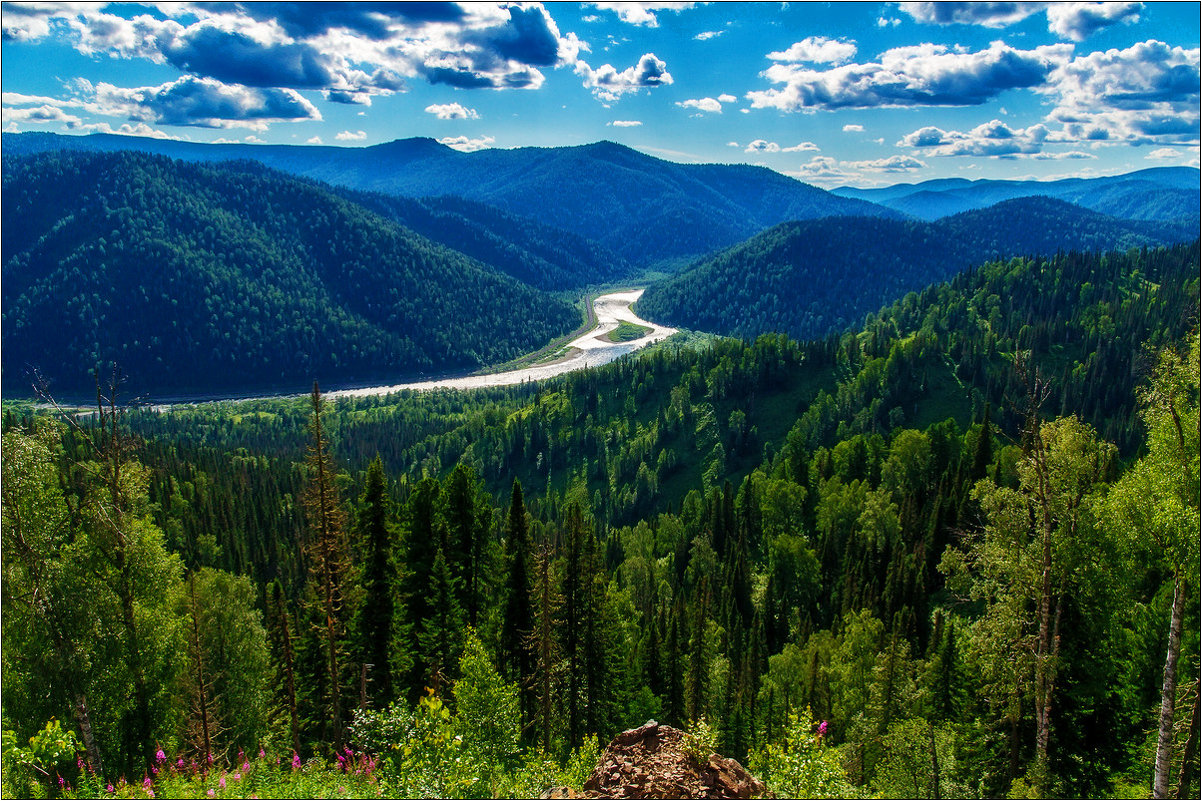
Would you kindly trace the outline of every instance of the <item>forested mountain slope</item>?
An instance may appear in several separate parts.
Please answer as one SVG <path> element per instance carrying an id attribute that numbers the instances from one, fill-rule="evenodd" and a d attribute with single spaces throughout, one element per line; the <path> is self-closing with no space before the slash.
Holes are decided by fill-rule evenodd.
<path id="1" fill-rule="evenodd" d="M 411 197 L 454 195 L 486 203 L 593 240 L 638 266 L 698 256 L 733 244 L 781 221 L 853 214 L 899 218 L 899 213 L 860 200 L 841 198 L 765 168 L 742 165 L 680 164 L 657 159 L 611 142 L 560 148 L 489 149 L 463 154 L 429 139 L 404 139 L 365 148 L 278 146 L 211 145 L 104 135 L 70 137 L 41 134 L 4 134 L 5 152 L 18 153 L 57 148 L 110 150 L 135 149 L 191 160 L 253 159 L 282 170 L 354 189 Z"/>
<path id="2" fill-rule="evenodd" d="M 718 255 L 695 264 L 662 283 L 649 288 L 638 304 L 641 315 L 661 322 L 716 333 L 748 337 L 772 331 L 810 338 L 846 328 L 880 306 L 986 259 L 1013 255 L 1052 254 L 1058 251 L 1137 247 L 1188 240 L 1197 234 L 1188 225 L 1120 220 L 1046 197 L 1031 197 L 1005 201 L 984 210 L 965 212 L 930 223 L 862 218 L 833 218 L 782 224 Z"/>
<path id="3" fill-rule="evenodd" d="M 1197 370 L 1172 356 L 1198 324 L 1198 243 L 1167 248 L 991 262 L 901 299 L 852 332 L 803 345 L 775 335 L 696 350 L 670 348 L 534 386 L 474 393 L 409 393 L 331 403 L 323 423 L 357 515 L 349 552 L 364 570 L 346 578 L 362 599 L 346 611 L 344 701 L 360 692 L 360 666 L 370 663 L 369 704 L 353 746 L 377 754 L 387 734 L 436 715 L 426 686 L 450 702 L 473 697 L 482 663 L 494 666 L 493 691 L 508 702 L 469 714 L 460 706 L 445 725 L 471 743 L 485 721 L 512 729 L 510 749 L 548 742 L 562 754 L 650 718 L 681 725 L 704 716 L 721 752 L 743 759 L 781 795 L 797 796 L 819 770 L 832 794 L 1003 796 L 1037 786 L 1047 795 L 1132 793 L 1147 782 L 1173 578 L 1150 533 L 1111 523 L 1109 500 L 1128 461 L 1144 455 L 1151 413 L 1137 401 L 1142 388 L 1178 369 L 1174 407 L 1196 432 Z M 332 738 L 324 663 L 303 543 L 312 535 L 297 504 L 314 472 L 299 469 L 313 415 L 301 399 L 134 414 L 129 420 L 151 472 L 148 499 L 165 544 L 192 568 L 250 575 L 266 592 L 273 666 L 284 665 L 287 626 L 295 639 L 299 750 L 319 752 Z M 1035 736 L 1037 664 L 1030 656 L 1039 635 L 1039 539 L 1027 523 L 1040 502 L 1069 510 L 1048 551 L 1059 575 L 1051 602 L 1061 613 L 1049 738 L 1039 752 Z M 223 706 L 243 728 L 221 736 L 223 748 L 253 747 L 255 731 L 289 740 L 289 718 Z M 464 749 L 458 762 L 475 782 L 502 782 L 516 764 Z M 1198 664 L 1196 604 L 1186 605 L 1181 675 L 1194 675 Z M 409 789 L 431 779 L 388 750 L 381 775 Z M 1043 500 L 1033 486 L 1035 437 L 1048 449 L 1054 496 Z M 13 706 L 21 720 L 41 721 L 60 708 L 31 692 Z M 278 710 L 288 709 L 282 670 L 260 672 Z M 552 659 L 523 658 L 540 609 L 542 642 Z M 800 741 L 814 759 L 789 769 L 779 754 Z M 463 792 L 450 766 L 437 774 L 443 793 Z M 408 742 L 418 755 L 438 746 L 418 735 Z M 477 795 L 503 791 L 505 784 L 471 785 Z M 87 451 L 69 437 L 66 454 Z"/>
<path id="4" fill-rule="evenodd" d="M 536 219 L 508 213 L 497 207 L 450 195 L 417 199 L 348 190 L 338 190 L 343 196 L 432 240 L 487 264 L 529 285 L 548 290 L 577 290 L 592 284 L 612 282 L 626 277 L 630 271 L 629 263 L 616 253 L 586 238 L 540 223 Z"/>
<path id="5" fill-rule="evenodd" d="M 473 259 L 432 242 L 322 186 L 245 162 L 221 165 L 190 164 L 143 154 L 62 152 L 19 158 L 5 155 L 3 198 L 3 319 L 5 342 L 4 388 L 28 392 L 27 369 L 38 368 L 60 393 L 93 389 L 92 370 L 116 362 L 134 391 L 243 391 L 256 388 L 302 388 L 317 375 L 335 384 L 468 369 L 507 360 L 577 326 L 580 314 L 569 303 L 547 295 Z"/>
<path id="6" fill-rule="evenodd" d="M 1044 196 L 1063 200 L 1102 213 L 1122 218 L 1166 221 L 1198 219 L 1199 169 L 1188 167 L 1161 167 L 1141 170 L 1123 175 L 1092 178 L 1073 178 L 1054 181 L 1024 181 L 945 179 L 873 189 L 841 187 L 831 191 L 837 195 L 871 201 L 925 220 L 931 220 L 968 210 L 984 208 L 1004 200 L 1021 197 Z"/>

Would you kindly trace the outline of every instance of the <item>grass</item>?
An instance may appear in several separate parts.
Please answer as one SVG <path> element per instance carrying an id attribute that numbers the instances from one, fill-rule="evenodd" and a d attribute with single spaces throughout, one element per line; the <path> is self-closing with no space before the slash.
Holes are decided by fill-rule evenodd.
<path id="1" fill-rule="evenodd" d="M 617 328 L 605 335 L 605 340 L 616 343 L 625 342 L 639 339 L 650 333 L 652 329 L 647 327 L 635 324 L 625 321 L 620 321 Z"/>

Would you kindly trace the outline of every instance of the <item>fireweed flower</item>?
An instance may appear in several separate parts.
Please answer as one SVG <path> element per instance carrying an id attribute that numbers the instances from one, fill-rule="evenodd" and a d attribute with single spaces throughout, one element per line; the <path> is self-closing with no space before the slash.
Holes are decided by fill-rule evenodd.
<path id="1" fill-rule="evenodd" d="M 226 786 L 226 781 L 224 776 L 222 776 L 219 780 L 219 787 L 223 790 Z"/>
<path id="2" fill-rule="evenodd" d="M 159 762 L 165 761 L 166 757 L 165 753 L 161 748 L 156 751 L 156 760 Z"/>
<path id="3" fill-rule="evenodd" d="M 176 764 L 178 768 L 182 769 L 185 765 L 184 761 L 182 757 L 178 759 Z"/>
<path id="4" fill-rule="evenodd" d="M 292 769 L 296 770 L 300 769 L 301 765 L 301 761 L 298 753 L 294 752 L 292 760 Z"/>
<path id="5" fill-rule="evenodd" d="M 259 754 L 259 758 L 262 759 L 266 757 L 265 749 L 261 748 L 260 747 Z"/>
<path id="6" fill-rule="evenodd" d="M 215 797 L 215 793 L 214 789 L 210 788 L 207 791 L 207 796 L 211 798 Z"/>
<path id="7" fill-rule="evenodd" d="M 244 761 L 242 765 L 242 771 L 245 772 L 249 771 L 250 766 L 248 761 Z"/>
<path id="8" fill-rule="evenodd" d="M 823 721 L 819 724 L 817 733 L 819 737 L 823 737 L 827 731 L 828 725 L 827 721 Z"/>
<path id="9" fill-rule="evenodd" d="M 61 788 L 65 786 L 65 780 L 62 776 L 58 777 L 58 783 L 60 787 Z"/>

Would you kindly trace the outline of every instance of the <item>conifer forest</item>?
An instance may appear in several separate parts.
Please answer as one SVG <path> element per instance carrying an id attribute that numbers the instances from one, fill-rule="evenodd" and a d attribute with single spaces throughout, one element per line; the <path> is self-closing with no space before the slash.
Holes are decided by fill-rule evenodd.
<path id="1" fill-rule="evenodd" d="M 1202 797 L 1202 176 L 1202 23 L 1197 2 L 954 3 L 3 2 L 0 12 L 0 799 L 502 798 L 1185 799 Z"/>

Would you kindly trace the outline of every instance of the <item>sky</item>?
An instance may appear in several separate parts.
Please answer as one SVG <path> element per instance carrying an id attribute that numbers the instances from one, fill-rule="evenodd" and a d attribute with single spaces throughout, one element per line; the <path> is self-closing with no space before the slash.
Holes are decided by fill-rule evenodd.
<path id="1" fill-rule="evenodd" d="M 1005 179 L 1111 175 L 1149 167 L 1199 164 L 1199 3 L 975 3 L 46 3 L 4 2 L 1 70 L 3 131 L 106 132 L 210 142 L 367 146 L 407 137 L 430 137 L 457 149 L 571 146 L 609 139 L 671 162 L 756 163 L 820 186 L 878 186 L 952 177 Z"/>

